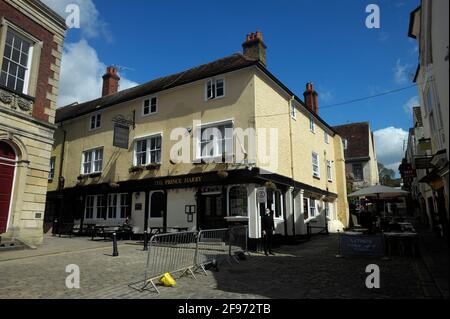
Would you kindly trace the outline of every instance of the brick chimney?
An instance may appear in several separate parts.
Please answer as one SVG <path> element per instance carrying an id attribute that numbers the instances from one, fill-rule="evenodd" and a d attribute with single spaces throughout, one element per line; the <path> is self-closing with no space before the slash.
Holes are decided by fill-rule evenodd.
<path id="1" fill-rule="evenodd" d="M 318 114 L 318 93 L 315 91 L 314 86 L 312 82 L 308 82 L 306 85 L 306 89 L 304 93 L 303 92 L 305 105 L 316 114 Z"/>
<path id="2" fill-rule="evenodd" d="M 262 39 L 262 32 L 258 31 L 254 33 L 247 34 L 246 41 L 242 44 L 244 56 L 252 60 L 259 60 L 266 67 L 266 48 L 267 48 Z"/>
<path id="3" fill-rule="evenodd" d="M 117 92 L 118 90 L 120 77 L 118 75 L 117 70 L 114 66 L 111 66 L 107 67 L 106 72 L 103 76 L 103 81 L 102 96 L 106 96 Z"/>

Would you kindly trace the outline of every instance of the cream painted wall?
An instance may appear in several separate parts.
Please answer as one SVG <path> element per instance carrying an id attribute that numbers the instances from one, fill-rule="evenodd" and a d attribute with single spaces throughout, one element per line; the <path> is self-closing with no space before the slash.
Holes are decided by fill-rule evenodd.
<path id="1" fill-rule="evenodd" d="M 205 101 L 204 96 L 205 81 L 198 81 L 189 85 L 158 93 L 158 114 L 142 117 L 141 110 L 144 98 L 116 105 L 101 111 L 102 117 L 102 123 L 100 129 L 89 131 L 89 119 L 92 113 L 67 122 L 59 123 L 60 127 L 55 134 L 56 142 L 51 155 L 57 157 L 56 164 L 58 171 L 63 129 L 67 132 L 65 147 L 65 159 L 63 169 L 66 187 L 73 187 L 78 182 L 77 178 L 81 173 L 82 151 L 104 146 L 103 157 L 103 173 L 98 182 L 116 182 L 131 179 L 139 179 L 152 176 L 164 176 L 177 175 L 215 170 L 222 168 L 223 164 L 212 164 L 197 166 L 190 164 L 170 164 L 170 149 L 178 140 L 170 141 L 170 133 L 173 128 L 187 128 L 193 126 L 193 121 L 200 121 L 204 124 L 226 120 L 234 120 L 234 127 L 240 127 L 245 128 L 253 126 L 254 102 L 253 76 L 249 68 L 224 75 L 226 88 L 226 97 L 210 101 Z M 137 175 L 130 175 L 128 169 L 133 165 L 133 139 L 151 135 L 161 133 L 163 137 L 161 168 L 156 171 L 145 171 Z M 113 131 L 112 118 L 117 115 L 131 115 L 133 110 L 136 110 L 136 130 L 130 130 L 129 150 L 124 150 L 112 146 Z M 49 187 L 49 191 L 56 190 L 57 183 L 52 183 Z M 191 147 L 191 159 L 193 154 Z"/>

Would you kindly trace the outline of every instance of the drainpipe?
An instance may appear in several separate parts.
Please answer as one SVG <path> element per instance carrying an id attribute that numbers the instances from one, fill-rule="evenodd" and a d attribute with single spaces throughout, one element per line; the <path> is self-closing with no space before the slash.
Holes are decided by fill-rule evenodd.
<path id="1" fill-rule="evenodd" d="M 292 129 L 292 121 L 291 116 L 293 101 L 295 100 L 295 96 L 293 95 L 289 101 L 289 111 L 288 115 L 289 127 L 290 143 L 291 165 L 292 188 L 292 190 L 295 190 L 294 167 L 293 144 Z M 294 199 L 293 192 L 291 192 L 291 197 L 292 203 L 291 201 L 292 217 L 293 221 L 292 228 L 292 232 L 294 238 L 296 236 L 295 227 L 295 216 L 294 203 Z"/>

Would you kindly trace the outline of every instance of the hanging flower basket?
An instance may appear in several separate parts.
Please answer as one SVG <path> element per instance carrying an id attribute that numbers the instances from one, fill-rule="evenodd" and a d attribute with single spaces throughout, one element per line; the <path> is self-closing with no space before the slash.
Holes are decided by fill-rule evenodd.
<path id="1" fill-rule="evenodd" d="M 112 188 L 119 188 L 120 186 L 118 183 L 112 182 L 108 184 L 110 185 L 109 186 Z"/>
<path id="2" fill-rule="evenodd" d="M 224 170 L 221 170 L 217 172 L 217 175 L 221 178 L 227 178 L 228 176 L 228 172 Z"/>
<path id="3" fill-rule="evenodd" d="M 271 181 L 267 181 L 264 185 L 266 188 L 275 190 L 276 188 L 277 190 L 277 186 Z"/>

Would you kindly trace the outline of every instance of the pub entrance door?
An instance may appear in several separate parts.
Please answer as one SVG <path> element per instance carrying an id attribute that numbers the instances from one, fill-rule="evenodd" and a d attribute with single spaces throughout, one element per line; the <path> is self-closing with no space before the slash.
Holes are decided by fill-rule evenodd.
<path id="1" fill-rule="evenodd" d="M 201 195 L 201 201 L 200 199 L 201 206 L 201 210 L 199 216 L 199 229 L 208 229 L 227 228 L 228 224 L 224 218 L 225 216 L 224 197 L 222 193 L 217 194 L 213 194 Z"/>

